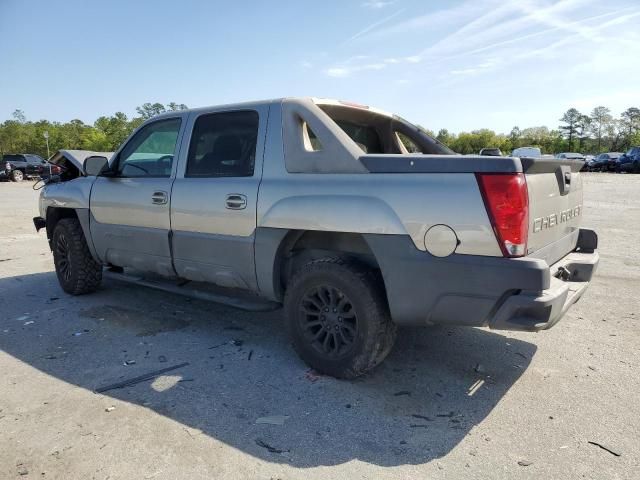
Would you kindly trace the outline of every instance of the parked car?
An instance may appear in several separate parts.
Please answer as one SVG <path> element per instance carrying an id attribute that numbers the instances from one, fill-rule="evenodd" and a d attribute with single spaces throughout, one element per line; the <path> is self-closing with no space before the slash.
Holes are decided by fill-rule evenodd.
<path id="1" fill-rule="evenodd" d="M 617 163 L 617 159 L 623 154 L 619 152 L 609 152 L 607 153 L 602 153 L 595 157 L 593 161 L 588 164 L 589 171 L 598 171 L 602 172 L 607 171 L 614 171 L 616 167 Z"/>
<path id="2" fill-rule="evenodd" d="M 557 153 L 555 158 L 561 159 L 572 160 L 578 160 L 582 162 L 581 171 L 588 171 L 589 166 L 585 160 L 585 156 L 581 153 L 569 152 L 565 152 L 561 153 Z"/>
<path id="3" fill-rule="evenodd" d="M 570 152 L 565 152 L 561 153 L 557 153 L 556 158 L 562 159 L 579 160 L 585 161 L 585 157 L 584 155 L 580 153 Z"/>
<path id="4" fill-rule="evenodd" d="M 165 113 L 143 123 L 110 159 L 95 155 L 84 160 L 84 177 L 47 183 L 40 193 L 40 216 L 33 219 L 36 229 L 46 228 L 58 280 L 64 291 L 75 296 L 97 290 L 105 266 L 123 268 L 122 278 L 141 283 L 145 273 L 167 277 L 165 288 L 174 291 L 200 281 L 243 290 L 284 307 L 286 327 L 296 351 L 311 367 L 335 377 L 352 378 L 370 370 L 387 356 L 394 342 L 397 325 L 464 325 L 506 330 L 536 331 L 551 328 L 584 293 L 598 264 L 597 237 L 594 231 L 582 228 L 583 191 L 577 163 L 562 159 L 459 156 L 413 125 L 396 116 L 369 107 L 332 100 L 290 98 Z"/>
<path id="5" fill-rule="evenodd" d="M 525 157 L 538 158 L 542 157 L 542 153 L 540 148 L 536 147 L 520 147 L 513 150 L 511 155 L 514 157 Z"/>
<path id="6" fill-rule="evenodd" d="M 0 178 L 8 178 L 15 182 L 19 182 L 26 178 L 33 178 L 38 177 L 43 170 L 46 162 L 42 157 L 32 154 L 7 154 L 4 155 L 1 163 Z"/>
<path id="7" fill-rule="evenodd" d="M 501 156 L 503 155 L 500 149 L 498 148 L 484 148 L 480 150 L 479 154 L 483 156 Z"/>
<path id="8" fill-rule="evenodd" d="M 627 172 L 640 173 L 640 146 L 636 146 L 631 148 L 617 159 L 615 167 L 615 171 L 619 173 L 622 172 Z"/>

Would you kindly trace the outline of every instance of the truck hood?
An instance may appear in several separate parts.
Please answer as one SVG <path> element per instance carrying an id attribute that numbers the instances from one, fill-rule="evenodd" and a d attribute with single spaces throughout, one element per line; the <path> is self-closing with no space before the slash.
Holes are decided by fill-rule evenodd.
<path id="1" fill-rule="evenodd" d="M 81 175 L 84 175 L 84 163 L 85 159 L 91 156 L 103 156 L 110 159 L 114 152 L 98 152 L 83 150 L 68 150 L 58 150 L 53 156 L 48 159 L 48 162 L 57 165 L 65 166 L 65 162 L 69 162 L 77 168 Z"/>

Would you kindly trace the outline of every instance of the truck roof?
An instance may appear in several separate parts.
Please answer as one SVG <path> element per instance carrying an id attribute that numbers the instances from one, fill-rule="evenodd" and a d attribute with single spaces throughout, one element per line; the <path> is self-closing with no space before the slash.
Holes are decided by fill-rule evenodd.
<path id="1" fill-rule="evenodd" d="M 374 113 L 388 117 L 394 117 L 395 115 L 380 109 L 366 105 L 353 102 L 336 99 L 316 97 L 282 97 L 280 98 L 259 100 L 235 103 L 204 106 L 183 110 L 180 112 L 202 112 L 211 110 L 213 108 L 223 110 L 227 110 L 253 108 L 274 103 L 280 103 L 288 101 L 305 100 L 310 101 L 317 105 L 331 105 L 349 108 L 365 109 Z M 160 118 L 175 115 L 176 111 L 170 111 L 158 115 L 152 118 Z"/>

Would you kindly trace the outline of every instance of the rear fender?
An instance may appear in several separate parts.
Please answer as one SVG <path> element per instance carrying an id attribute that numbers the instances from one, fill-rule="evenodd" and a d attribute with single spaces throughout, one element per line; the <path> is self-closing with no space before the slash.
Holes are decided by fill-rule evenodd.
<path id="1" fill-rule="evenodd" d="M 407 231 L 397 215 L 389 205 L 378 198 L 366 196 L 346 195 L 326 195 L 318 196 L 293 196 L 281 199 L 271 206 L 262 216 L 259 227 L 301 230 L 388 234 L 406 235 Z"/>

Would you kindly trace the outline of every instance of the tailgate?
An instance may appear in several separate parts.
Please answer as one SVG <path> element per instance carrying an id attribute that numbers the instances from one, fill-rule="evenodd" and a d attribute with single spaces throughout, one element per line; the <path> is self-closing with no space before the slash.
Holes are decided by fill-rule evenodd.
<path id="1" fill-rule="evenodd" d="M 575 249 L 582 213 L 583 189 L 580 171 L 584 162 L 577 160 L 522 158 L 521 161 L 526 178 L 529 200 L 529 228 L 527 250 L 527 255 L 544 259 L 551 265 Z"/>

